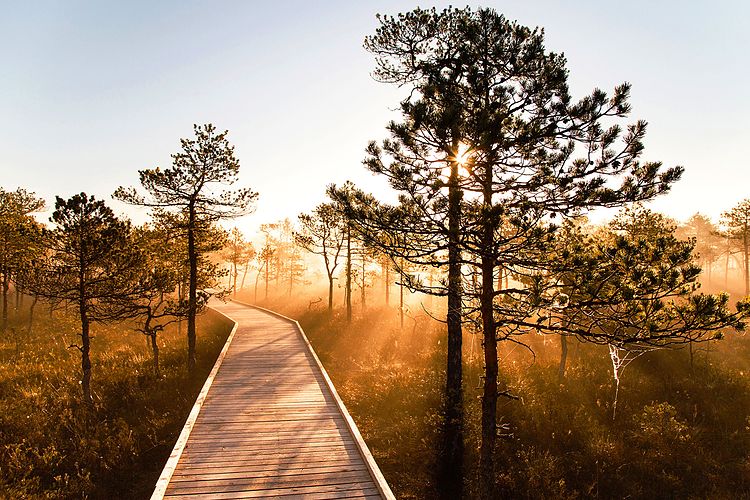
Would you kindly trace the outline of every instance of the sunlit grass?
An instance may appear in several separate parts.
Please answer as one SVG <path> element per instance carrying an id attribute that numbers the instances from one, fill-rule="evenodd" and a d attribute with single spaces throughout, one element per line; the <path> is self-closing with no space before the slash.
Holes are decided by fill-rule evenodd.
<path id="1" fill-rule="evenodd" d="M 94 404 L 90 406 L 81 403 L 79 351 L 68 346 L 75 343 L 75 320 L 57 313 L 53 319 L 40 310 L 32 334 L 27 336 L 24 328 L 11 325 L 17 337 L 6 335 L 0 342 L 0 497 L 17 498 L 43 497 L 48 498 L 143 498 L 149 495 L 197 394 L 228 333 L 227 325 L 218 317 L 206 316 L 199 319 L 198 351 L 200 355 L 197 376 L 192 381 L 187 378 L 185 368 L 185 338 L 174 328 L 160 337 L 163 378 L 157 380 L 153 374 L 150 351 L 142 335 L 125 325 L 96 325 L 92 349 L 93 372 L 92 381 Z M 25 318 L 19 318 L 19 323 L 25 326 Z"/>
<path id="2" fill-rule="evenodd" d="M 635 361 L 623 374 L 617 420 L 612 420 L 613 379 L 606 347 L 571 342 L 566 379 L 558 381 L 559 339 L 534 336 L 527 338 L 537 357 L 509 343 L 501 344 L 500 387 L 522 398 L 518 401 L 501 398 L 498 403 L 499 423 L 503 425 L 496 449 L 498 494 L 513 498 L 643 498 L 666 497 L 697 498 L 735 498 L 750 489 L 750 383 L 745 375 L 750 367 L 750 339 L 735 334 L 723 341 L 701 346 L 695 350 L 692 370 L 688 349 L 651 353 Z M 330 320 L 323 310 L 296 309 L 285 303 L 286 313 L 299 319 L 387 479 L 398 498 L 434 498 L 439 495 L 438 482 L 442 392 L 444 387 L 445 337 L 444 326 L 428 320 L 413 329 L 410 320 L 401 332 L 395 310 L 372 308 L 357 315 L 349 327 L 340 311 Z M 481 357 L 464 364 L 465 412 L 465 495 L 475 498 L 480 428 Z M 464 335 L 465 360 L 469 360 L 472 338 Z"/>

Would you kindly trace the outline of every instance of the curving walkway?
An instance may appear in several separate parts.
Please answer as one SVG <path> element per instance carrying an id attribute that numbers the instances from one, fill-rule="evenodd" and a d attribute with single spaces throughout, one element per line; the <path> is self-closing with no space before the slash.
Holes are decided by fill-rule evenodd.
<path id="1" fill-rule="evenodd" d="M 357 429 L 297 322 L 271 312 L 234 302 L 212 304 L 213 308 L 234 320 L 235 326 L 194 407 L 159 480 L 152 499 L 195 498 L 226 499 L 267 497 L 290 499 L 394 498 Z"/>

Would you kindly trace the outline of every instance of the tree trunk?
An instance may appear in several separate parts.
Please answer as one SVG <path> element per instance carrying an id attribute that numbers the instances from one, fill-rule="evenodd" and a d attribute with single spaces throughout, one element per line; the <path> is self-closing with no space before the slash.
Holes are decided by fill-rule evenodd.
<path id="1" fill-rule="evenodd" d="M 8 300 L 9 282 L 9 278 L 7 270 L 3 271 L 2 288 L 2 304 L 3 308 L 2 313 L 2 330 L 3 334 L 7 329 L 8 323 Z"/>
<path id="2" fill-rule="evenodd" d="M 269 299 L 268 298 L 269 284 L 269 270 L 270 258 L 268 257 L 266 258 L 265 267 L 265 300 Z"/>
<path id="3" fill-rule="evenodd" d="M 428 286 L 430 291 L 432 292 L 434 285 L 434 269 L 430 267 L 428 274 Z M 434 295 L 430 292 L 427 297 L 427 306 L 428 310 L 432 311 Z"/>
<path id="4" fill-rule="evenodd" d="M 79 307 L 81 323 L 81 338 L 82 342 L 81 349 L 81 357 L 82 379 L 81 383 L 84 402 L 93 402 L 90 383 L 91 379 L 90 344 L 90 327 L 85 300 L 81 299 L 79 302 Z"/>
<path id="5" fill-rule="evenodd" d="M 293 283 L 294 277 L 294 252 L 292 252 L 291 254 L 290 252 L 289 269 L 289 280 L 288 297 L 292 296 Z"/>
<path id="6" fill-rule="evenodd" d="M 366 307 L 366 277 L 365 273 L 366 263 L 366 257 L 363 249 L 361 257 L 362 257 L 362 275 L 361 302 L 361 306 L 363 312 Z"/>
<path id="7" fill-rule="evenodd" d="M 30 336 L 32 332 L 34 314 L 34 310 L 36 305 L 38 301 L 38 296 L 34 294 L 34 298 L 30 307 L 29 311 L 27 329 L 27 335 Z"/>
<path id="8" fill-rule="evenodd" d="M 745 296 L 750 295 L 750 269 L 749 265 L 750 253 L 748 237 L 748 230 L 749 230 L 746 223 L 743 229 L 743 245 L 744 267 Z"/>
<path id="9" fill-rule="evenodd" d="M 390 263 L 386 262 L 384 271 L 385 281 L 385 300 L 386 306 L 390 306 L 390 290 L 391 286 L 390 279 Z"/>
<path id="10" fill-rule="evenodd" d="M 494 497 L 495 483 L 494 452 L 497 433 L 496 424 L 498 389 L 498 366 L 496 326 L 494 315 L 494 272 L 496 265 L 494 250 L 495 245 L 494 234 L 496 223 L 492 210 L 493 179 L 491 162 L 486 162 L 483 174 L 483 207 L 480 215 L 481 231 L 481 248 L 483 252 L 480 263 L 481 269 L 481 279 L 480 310 L 482 323 L 485 373 L 482 400 L 479 488 L 481 499 L 488 500 Z"/>
<path id="11" fill-rule="evenodd" d="M 15 301 L 14 318 L 17 322 L 20 314 L 21 300 L 22 294 L 19 286 L 16 284 L 14 288 L 15 288 Z"/>
<path id="12" fill-rule="evenodd" d="M 258 284 L 260 275 L 262 271 L 262 266 L 261 268 L 256 275 L 254 290 L 254 303 L 257 304 L 258 300 L 257 301 L 258 291 Z"/>
<path id="13" fill-rule="evenodd" d="M 329 316 L 331 316 L 333 312 L 333 278 L 332 274 L 328 274 L 328 312 Z"/>
<path id="14" fill-rule="evenodd" d="M 351 255 L 351 231 L 350 226 L 347 222 L 347 232 L 346 236 L 347 242 L 347 250 L 346 273 L 346 307 L 347 323 L 351 323 L 352 317 L 351 285 L 352 262 Z"/>
<path id="15" fill-rule="evenodd" d="M 196 361 L 196 326 L 197 304 L 197 270 L 198 254 L 196 246 L 195 235 L 196 214 L 194 205 L 190 203 L 189 210 L 188 233 L 189 284 L 187 329 L 188 353 L 187 365 L 189 374 L 193 375 L 195 371 Z"/>
<path id="16" fill-rule="evenodd" d="M 496 437 L 496 417 L 498 369 L 497 343 L 493 313 L 493 302 L 494 294 L 493 279 L 494 263 L 492 257 L 484 255 L 482 259 L 481 266 L 482 274 L 481 311 L 483 331 L 485 371 L 482 404 L 480 460 L 480 497 L 487 500 L 492 499 L 495 483 L 494 458 L 494 452 Z M 492 227 L 486 228 L 483 247 L 489 251 L 492 247 Z"/>
<path id="17" fill-rule="evenodd" d="M 400 309 L 399 307 L 400 315 L 400 326 L 402 330 L 404 326 L 404 275 L 403 271 L 404 261 L 402 257 L 401 262 L 401 270 L 402 268 L 400 283 L 399 282 L 400 304 Z"/>
<path id="18" fill-rule="evenodd" d="M 245 264 L 241 281 L 240 289 L 243 290 L 244 288 L 245 281 L 249 268 L 250 259 Z"/>
<path id="19" fill-rule="evenodd" d="M 157 339 L 157 332 L 149 333 L 150 340 L 153 356 L 153 362 L 154 374 L 157 379 L 161 378 L 160 372 L 159 355 L 159 349 Z"/>
<path id="20" fill-rule="evenodd" d="M 178 298 L 181 305 L 184 298 L 184 286 L 182 282 L 178 283 Z M 180 336 L 182 335 L 183 327 L 183 320 L 181 315 L 178 321 L 178 335 Z"/>
<path id="21" fill-rule="evenodd" d="M 236 263 L 234 263 L 233 266 L 233 287 L 232 285 L 233 291 L 233 298 L 235 298 L 236 300 L 237 288 L 237 283 L 238 271 Z"/>
<path id="22" fill-rule="evenodd" d="M 446 397 L 445 419 L 444 466 L 446 481 L 444 498 L 462 498 L 463 460 L 463 423 L 462 360 L 462 312 L 461 251 L 459 247 L 462 192 L 458 185 L 458 163 L 452 162 L 449 182 L 448 231 L 448 282 L 447 299 L 448 303 L 447 318 L 447 356 L 445 393 Z"/>
<path id="23" fill-rule="evenodd" d="M 725 268 L 724 285 L 724 289 L 726 290 L 728 286 L 728 272 L 729 268 L 730 248 L 730 242 L 729 237 L 726 238 L 727 246 L 726 251 Z"/>
<path id="24" fill-rule="evenodd" d="M 561 349 L 561 353 L 558 371 L 558 380 L 561 384 L 564 381 L 565 375 L 568 350 L 567 335 L 560 335 Z"/>

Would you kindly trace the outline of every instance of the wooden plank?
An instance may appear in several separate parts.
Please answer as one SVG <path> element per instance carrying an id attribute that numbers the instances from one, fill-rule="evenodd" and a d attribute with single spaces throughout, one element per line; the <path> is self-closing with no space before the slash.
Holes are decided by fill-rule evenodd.
<path id="1" fill-rule="evenodd" d="M 379 491 L 376 487 L 371 486 L 370 482 L 325 486 L 326 487 L 317 486 L 290 488 L 282 488 L 251 491 L 221 492 L 216 492 L 206 495 L 185 494 L 168 495 L 167 498 L 184 499 L 214 499 L 218 500 L 244 498 L 282 498 L 286 500 L 299 498 L 310 499 L 330 499 L 371 497 L 380 498 Z"/>
<path id="2" fill-rule="evenodd" d="M 359 449 L 370 471 L 378 489 L 384 498 L 391 500 L 396 500 L 394 496 L 368 448 L 343 402 L 340 398 L 333 384 L 298 322 L 272 311 L 266 311 L 272 314 L 274 314 L 295 324 L 307 347 L 309 352 L 314 359 L 322 375 L 331 394 L 334 398 L 342 414 L 347 422 L 353 438 Z"/>
<path id="3" fill-rule="evenodd" d="M 219 463 L 221 467 L 242 466 L 277 466 L 292 465 L 302 463 L 320 463 L 328 461 L 332 462 L 345 461 L 350 464 L 358 462 L 355 459 L 359 456 L 357 451 L 349 450 L 343 453 L 338 453 L 334 456 L 328 453 L 301 451 L 295 452 L 287 452 L 276 454 L 268 454 L 236 457 L 238 456 L 225 455 L 214 457 L 209 461 L 202 461 L 186 462 L 182 464 L 180 468 L 175 471 L 175 474 L 195 468 L 207 468 L 216 466 Z"/>
<path id="4" fill-rule="evenodd" d="M 169 484 L 172 475 L 179 462 L 179 460 L 186 445 L 193 427 L 211 386 L 227 353 L 229 348 L 238 328 L 238 324 L 227 317 L 234 324 L 230 333 L 202 389 L 193 406 L 181 433 L 159 478 L 151 498 L 154 499 L 159 499 L 163 497 Z"/>
<path id="5" fill-rule="evenodd" d="M 153 498 L 269 498 L 394 498 L 386 484 L 377 484 L 382 477 L 352 421 L 299 325 L 291 320 L 257 308 L 232 303 L 215 307 L 236 321 L 231 344 L 225 345 L 220 368 L 215 365 L 210 388 L 203 396 L 201 407 L 192 421 L 187 440 L 183 443 L 165 489 L 155 491 Z"/>
<path id="6" fill-rule="evenodd" d="M 206 477 L 211 474 L 218 474 L 220 475 L 238 473 L 254 473 L 261 474 L 266 473 L 283 474 L 296 474 L 302 471 L 352 470 L 363 470 L 364 465 L 353 465 L 347 460 L 339 460 L 331 462 L 317 462 L 311 463 L 307 461 L 300 461 L 289 463 L 280 461 L 276 463 L 258 465 L 248 464 L 241 465 L 225 464 L 219 467 L 196 467 L 189 469 L 182 469 L 173 473 L 172 480 L 200 475 Z"/>
<path id="7" fill-rule="evenodd" d="M 242 493 L 242 498 L 277 497 L 285 495 L 298 495 L 312 493 L 319 493 L 349 491 L 361 491 L 367 489 L 375 489 L 372 484 L 372 480 L 368 477 L 366 481 L 348 482 L 343 481 L 338 483 L 299 485 L 291 484 L 287 486 L 272 486 L 267 488 L 263 488 L 255 486 L 230 485 L 226 485 L 213 488 L 211 487 L 202 488 L 198 487 L 189 489 L 185 488 L 178 491 L 170 490 L 167 499 L 174 495 L 210 495 L 210 498 L 221 498 L 223 493 Z"/>
<path id="8" fill-rule="evenodd" d="M 243 491 L 302 488 L 318 488 L 332 486 L 352 484 L 372 484 L 368 471 L 359 471 L 350 473 L 330 474 L 313 474 L 303 478 L 289 478 L 280 476 L 269 478 L 249 478 L 225 480 L 214 480 L 170 483 L 170 491 L 179 494 L 198 494 Z"/>

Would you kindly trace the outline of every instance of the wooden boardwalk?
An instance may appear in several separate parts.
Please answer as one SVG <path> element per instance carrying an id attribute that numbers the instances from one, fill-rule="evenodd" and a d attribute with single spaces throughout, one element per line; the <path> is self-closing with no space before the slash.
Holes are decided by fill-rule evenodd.
<path id="1" fill-rule="evenodd" d="M 158 482 L 152 499 L 189 497 L 218 499 L 267 497 L 289 499 L 394 498 L 364 442 L 301 329 L 297 323 L 281 316 L 234 302 L 213 305 L 215 309 L 232 319 L 236 324 L 198 399 Z"/>

